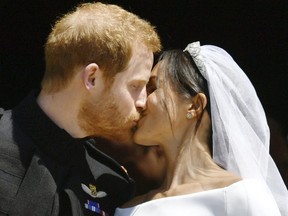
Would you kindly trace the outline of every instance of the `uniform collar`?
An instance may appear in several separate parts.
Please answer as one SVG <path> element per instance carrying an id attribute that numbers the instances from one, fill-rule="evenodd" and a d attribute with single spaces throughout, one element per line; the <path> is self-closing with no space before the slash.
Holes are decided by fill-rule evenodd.
<path id="1" fill-rule="evenodd" d="M 46 154 L 60 162 L 69 163 L 77 163 L 77 158 L 84 152 L 83 143 L 89 138 L 74 138 L 64 130 L 58 127 L 43 111 L 39 106 L 36 100 L 38 95 L 39 91 L 37 92 L 33 92 L 26 97 L 17 107 L 13 109 L 12 114 L 13 121 L 17 124 L 24 133 L 32 140 L 33 144 Z"/>

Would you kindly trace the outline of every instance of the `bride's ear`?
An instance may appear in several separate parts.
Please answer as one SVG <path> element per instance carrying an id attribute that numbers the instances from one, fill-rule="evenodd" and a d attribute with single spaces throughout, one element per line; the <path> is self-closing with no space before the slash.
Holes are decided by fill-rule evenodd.
<path id="1" fill-rule="evenodd" d="M 206 94 L 200 93 L 197 94 L 197 95 L 193 97 L 191 105 L 189 109 L 189 111 L 193 116 L 197 116 L 201 115 L 201 114 L 205 108 L 207 104 L 207 99 L 205 95 Z"/>

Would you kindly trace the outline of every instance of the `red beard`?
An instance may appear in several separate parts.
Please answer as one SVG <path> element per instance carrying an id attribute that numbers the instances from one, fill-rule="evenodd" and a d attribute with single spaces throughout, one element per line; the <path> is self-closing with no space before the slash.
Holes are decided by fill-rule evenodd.
<path id="1" fill-rule="evenodd" d="M 86 132 L 87 136 L 94 137 L 101 137 L 110 140 L 114 142 L 132 144 L 133 142 L 133 132 L 135 129 L 135 122 L 139 119 L 140 115 L 139 113 L 129 116 L 123 116 L 119 110 L 117 105 L 113 96 L 110 95 L 101 100 L 100 99 L 101 103 L 93 102 L 87 100 L 83 102 L 80 110 L 78 114 L 78 118 L 79 126 Z"/>

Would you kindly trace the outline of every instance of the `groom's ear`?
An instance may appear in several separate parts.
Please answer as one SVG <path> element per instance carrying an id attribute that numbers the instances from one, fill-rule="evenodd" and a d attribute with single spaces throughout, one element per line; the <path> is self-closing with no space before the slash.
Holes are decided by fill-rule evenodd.
<path id="1" fill-rule="evenodd" d="M 82 80 L 87 90 L 91 90 L 91 89 L 95 88 L 96 84 L 96 80 L 100 78 L 102 79 L 102 72 L 99 67 L 96 63 L 89 63 L 84 69 L 82 73 Z"/>

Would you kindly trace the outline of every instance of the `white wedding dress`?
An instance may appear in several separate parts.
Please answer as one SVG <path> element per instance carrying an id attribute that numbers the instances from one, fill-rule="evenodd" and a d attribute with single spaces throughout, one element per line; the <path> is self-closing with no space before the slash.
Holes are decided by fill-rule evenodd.
<path id="1" fill-rule="evenodd" d="M 265 184 L 263 184 L 257 180 L 250 179 L 246 179 L 233 184 L 224 188 L 216 189 L 185 195 L 176 196 L 158 199 L 146 202 L 130 208 L 117 208 L 114 216 L 175 216 L 179 215 L 184 216 L 236 216 L 281 216 L 277 204 Z"/>

